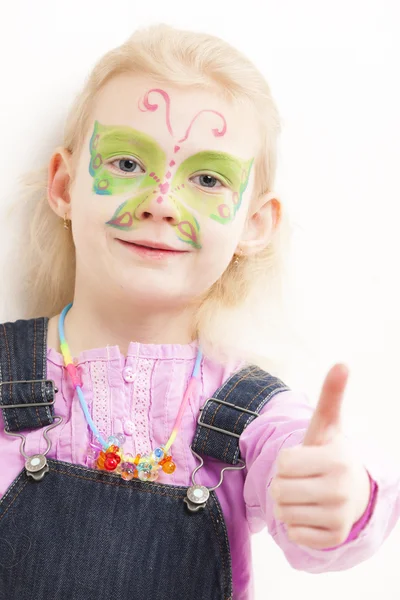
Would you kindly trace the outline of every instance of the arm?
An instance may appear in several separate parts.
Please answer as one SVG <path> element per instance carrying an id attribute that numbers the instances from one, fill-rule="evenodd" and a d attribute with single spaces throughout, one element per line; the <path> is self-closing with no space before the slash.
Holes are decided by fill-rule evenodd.
<path id="1" fill-rule="evenodd" d="M 393 467 L 389 467 L 387 457 L 380 459 L 376 450 L 363 453 L 363 462 L 372 481 L 370 504 L 363 516 L 354 526 L 346 542 L 335 548 L 324 550 L 316 550 L 295 544 L 288 538 L 285 525 L 274 518 L 274 503 L 268 489 L 276 472 L 276 459 L 281 449 L 297 446 L 303 442 L 314 411 L 302 394 L 289 391 L 277 394 L 264 408 L 261 414 L 243 433 L 240 440 L 241 455 L 246 462 L 247 470 L 244 488 L 244 495 L 249 526 L 252 533 L 258 532 L 266 526 L 274 539 L 284 553 L 288 561 L 294 568 L 314 573 L 347 569 L 371 557 L 377 550 L 395 526 L 400 514 L 400 477 Z"/>

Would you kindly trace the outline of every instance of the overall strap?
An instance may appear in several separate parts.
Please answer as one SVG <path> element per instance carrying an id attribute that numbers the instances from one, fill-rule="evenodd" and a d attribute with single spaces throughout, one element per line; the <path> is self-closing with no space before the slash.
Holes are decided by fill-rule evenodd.
<path id="1" fill-rule="evenodd" d="M 21 320 L 0 324 L 0 407 L 4 420 L 6 431 L 13 432 L 29 429 L 37 429 L 53 423 L 55 394 L 58 391 L 53 381 L 47 379 L 47 339 L 48 317 L 26 320 Z"/>
<path id="2" fill-rule="evenodd" d="M 290 389 L 281 380 L 254 365 L 250 365 L 233 374 L 215 393 L 213 397 L 209 398 L 200 410 L 196 432 L 191 448 L 198 454 L 215 458 L 225 463 L 236 465 L 240 459 L 239 438 L 244 430 L 259 414 L 262 408 L 278 393 Z"/>

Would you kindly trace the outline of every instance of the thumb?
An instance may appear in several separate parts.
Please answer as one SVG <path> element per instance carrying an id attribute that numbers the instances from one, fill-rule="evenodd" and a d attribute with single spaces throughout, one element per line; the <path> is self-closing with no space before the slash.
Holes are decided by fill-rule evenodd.
<path id="1" fill-rule="evenodd" d="M 312 418 L 304 439 L 303 445 L 322 445 L 330 442 L 336 433 L 339 433 L 341 422 L 341 410 L 345 389 L 349 374 L 348 368 L 342 364 L 336 364 L 331 368 L 326 377 L 323 385 L 318 404 Z"/>

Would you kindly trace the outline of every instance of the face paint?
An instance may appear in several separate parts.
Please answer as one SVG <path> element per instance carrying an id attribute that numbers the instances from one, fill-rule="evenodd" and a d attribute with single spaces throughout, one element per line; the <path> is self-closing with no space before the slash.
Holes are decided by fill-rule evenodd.
<path id="1" fill-rule="evenodd" d="M 164 151 L 159 146 L 150 136 L 126 126 L 103 126 L 96 120 L 90 142 L 90 152 L 91 156 L 89 171 L 94 179 L 92 190 L 97 194 L 117 195 L 124 193 L 147 190 L 153 191 L 156 184 L 160 182 L 164 174 L 166 158 Z M 118 156 L 123 157 L 130 156 L 137 159 L 138 164 L 144 164 L 145 168 L 151 164 L 153 170 L 143 174 L 143 176 L 129 177 L 119 174 L 109 169 L 105 164 L 112 162 L 112 157 L 116 161 Z"/>
<path id="2" fill-rule="evenodd" d="M 205 151 L 194 155 L 185 160 L 179 167 L 173 180 L 171 194 L 177 194 L 185 205 L 192 208 L 200 214 L 211 218 L 223 224 L 231 222 L 234 218 L 241 204 L 243 194 L 247 186 L 252 165 L 254 160 L 244 161 L 225 153 Z M 201 189 L 193 183 L 185 184 L 196 172 L 217 178 L 223 185 L 217 188 L 219 192 L 205 186 Z"/>
<path id="3" fill-rule="evenodd" d="M 178 223 L 174 226 L 178 239 L 200 249 L 200 226 L 196 216 L 206 216 L 222 224 L 231 223 L 240 207 L 243 194 L 247 186 L 252 165 L 253 159 L 245 161 L 223 152 L 209 151 L 200 152 L 186 159 L 179 166 L 177 159 L 182 143 L 188 139 L 194 122 L 203 112 L 215 113 L 223 122 L 222 129 L 212 128 L 213 135 L 217 137 L 225 135 L 226 125 L 224 117 L 216 111 L 204 110 L 196 114 L 186 131 L 184 137 L 178 140 L 178 144 L 171 140 L 171 149 L 169 158 L 156 141 L 144 133 L 125 126 L 105 126 L 96 121 L 90 141 L 90 149 L 91 157 L 89 171 L 93 178 L 93 192 L 102 195 L 128 195 L 127 199 L 120 204 L 107 225 L 123 230 L 131 230 L 137 228 L 139 221 L 135 215 L 138 208 L 145 203 L 156 201 L 160 203 L 167 197 L 173 202 L 179 215 Z M 112 170 L 106 163 L 116 162 L 118 158 L 132 159 L 141 165 L 136 176 L 123 175 Z M 174 138 L 169 115 L 170 102 L 168 94 L 162 90 L 150 90 L 143 99 L 143 108 L 139 105 L 140 110 L 157 111 L 158 105 L 149 103 L 148 96 L 150 92 L 160 92 L 166 103 L 166 125 L 170 134 Z M 200 187 L 191 180 L 200 175 L 208 175 L 217 179 L 223 184 L 217 191 L 206 186 Z"/>

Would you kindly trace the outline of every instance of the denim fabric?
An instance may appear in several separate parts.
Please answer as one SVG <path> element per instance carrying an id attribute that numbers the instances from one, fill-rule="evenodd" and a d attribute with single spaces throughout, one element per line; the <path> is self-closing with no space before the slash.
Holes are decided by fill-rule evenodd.
<path id="1" fill-rule="evenodd" d="M 214 394 L 213 398 L 209 398 L 201 410 L 201 414 L 192 447 L 197 454 L 209 456 L 233 465 L 237 464 L 240 456 L 239 445 L 239 438 L 207 427 L 207 425 L 233 433 L 239 436 L 250 423 L 254 420 L 265 405 L 278 393 L 289 389 L 281 380 L 273 376 L 254 365 L 250 365 L 233 374 Z M 253 415 L 245 411 L 251 411 L 258 414 Z M 227 406 L 224 402 L 235 406 Z"/>
<path id="2" fill-rule="evenodd" d="M 217 496 L 213 490 L 204 508 L 190 513 L 184 501 L 188 488 L 138 480 L 124 481 L 120 476 L 48 458 L 49 471 L 39 482 L 28 477 L 24 468 L 0 500 L 0 600 L 146 600 L 232 600 L 232 578 L 231 557 L 225 522 Z M 0 405 L 7 430 L 11 432 L 47 426 L 53 422 L 54 383 L 46 381 L 47 318 L 0 324 Z M 288 389 L 281 381 L 251 365 L 230 377 L 206 404 L 201 413 L 204 423 L 240 434 L 256 416 L 216 402 L 217 398 L 258 413 L 275 393 Z M 238 463 L 239 438 L 211 430 L 199 424 L 193 446 L 195 452 L 232 464 Z M 9 404 L 27 404 L 32 402 L 42 403 L 43 407 L 1 408 Z M 15 383 L 32 379 L 37 382 Z"/>
<path id="3" fill-rule="evenodd" d="M 54 384 L 46 379 L 47 366 L 46 360 L 48 318 L 26 320 L 19 320 L 13 323 L 0 324 L 0 406 L 12 404 L 47 403 L 54 401 Z M 52 404 L 47 406 L 12 409 L 3 409 L 3 415 L 7 431 L 15 432 L 25 429 L 33 429 L 46 426 L 53 423 L 54 412 Z M 28 383 L 8 383 L 22 380 L 28 381 Z"/>
<path id="4" fill-rule="evenodd" d="M 230 554 L 226 528 L 219 503 L 213 491 L 205 508 L 195 513 L 189 513 L 183 500 L 188 488 L 138 481 L 126 481 L 115 475 L 49 459 L 50 470 L 40 482 L 33 481 L 22 471 L 0 502 L 0 600 L 145 600 L 185 599 L 208 600 L 231 599 L 232 591 Z"/>

